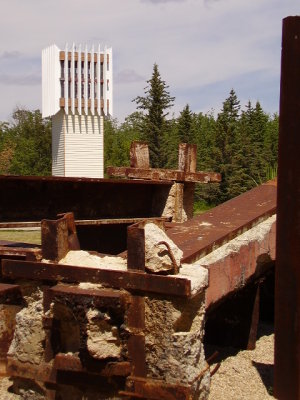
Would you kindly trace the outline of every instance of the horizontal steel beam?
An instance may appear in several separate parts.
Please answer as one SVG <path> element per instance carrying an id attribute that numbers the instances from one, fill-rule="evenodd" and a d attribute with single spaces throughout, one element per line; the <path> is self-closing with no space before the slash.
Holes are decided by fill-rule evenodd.
<path id="1" fill-rule="evenodd" d="M 84 282 L 99 283 L 114 288 L 119 288 L 127 290 L 136 290 L 144 292 L 150 292 L 170 295 L 187 297 L 191 295 L 191 283 L 189 279 L 179 278 L 175 276 L 162 276 L 134 271 L 124 271 L 65 265 L 53 263 L 46 263 L 12 260 L 4 260 L 2 262 L 2 275 L 7 278 L 16 279 L 20 278 L 36 280 L 40 280 L 57 281 L 73 283 L 78 282 Z"/>
<path id="2" fill-rule="evenodd" d="M 159 169 L 144 169 L 140 168 L 120 167 L 107 167 L 107 174 L 111 176 L 118 177 L 123 177 L 141 179 L 150 180 L 173 181 L 183 182 L 214 183 L 221 181 L 221 176 L 219 173 L 209 172 L 186 172 L 177 170 Z"/>

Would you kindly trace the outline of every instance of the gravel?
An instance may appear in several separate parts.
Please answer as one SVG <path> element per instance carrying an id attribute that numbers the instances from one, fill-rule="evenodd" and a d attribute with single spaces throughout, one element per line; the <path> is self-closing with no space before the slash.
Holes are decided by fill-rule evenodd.
<path id="1" fill-rule="evenodd" d="M 274 399 L 273 394 L 273 378 L 274 356 L 274 334 L 273 327 L 269 325 L 261 325 L 255 350 L 244 350 L 234 354 L 236 350 L 228 348 L 213 349 L 219 351 L 219 355 L 223 360 L 219 369 L 211 379 L 211 387 L 209 400 L 255 400 Z M 216 364 L 212 364 L 211 370 L 213 369 Z M 210 349 L 210 354 L 212 353 L 212 349 Z"/>

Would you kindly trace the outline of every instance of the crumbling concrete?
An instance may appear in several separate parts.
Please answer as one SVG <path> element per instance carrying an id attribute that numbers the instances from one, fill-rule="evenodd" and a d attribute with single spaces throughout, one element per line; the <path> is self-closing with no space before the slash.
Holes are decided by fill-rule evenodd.
<path id="1" fill-rule="evenodd" d="M 8 356 L 16 359 L 21 362 L 38 365 L 42 362 L 44 354 L 44 349 L 45 333 L 43 329 L 43 293 L 38 287 L 32 294 L 32 296 L 26 298 L 27 303 L 27 307 L 24 308 L 16 314 L 16 324 L 13 339 L 7 354 Z"/>
<path id="2" fill-rule="evenodd" d="M 205 359 L 202 340 L 204 332 L 205 298 L 204 292 L 200 293 L 191 300 L 184 301 L 176 299 L 167 299 L 156 297 L 147 297 L 145 300 L 145 331 L 146 361 L 149 376 L 153 378 L 162 379 L 167 382 L 192 385 L 193 395 L 192 399 L 204 399 L 208 396 L 210 381 L 210 376 L 209 372 L 201 374 L 205 369 L 207 365 Z"/>
<path id="3" fill-rule="evenodd" d="M 6 356 L 11 343 L 13 338 L 16 322 L 16 314 L 20 311 L 22 307 L 17 305 L 7 305 L 1 304 L 0 307 L 0 375 L 6 373 Z"/>
<path id="4" fill-rule="evenodd" d="M 111 324 L 111 318 L 107 313 L 103 313 L 98 310 L 94 309 L 89 309 L 86 314 L 88 322 L 87 327 L 87 348 L 90 355 L 96 359 L 101 360 L 109 358 L 120 358 L 122 349 L 118 332 L 118 327 Z"/>
<path id="5" fill-rule="evenodd" d="M 121 257 L 107 256 L 102 257 L 97 255 L 91 254 L 89 252 L 81 250 L 70 250 L 64 258 L 59 261 L 59 264 L 70 265 L 83 266 L 87 267 L 108 269 L 127 270 L 127 264 L 125 259 Z"/>
<path id="6" fill-rule="evenodd" d="M 145 232 L 145 266 L 147 270 L 153 273 L 166 272 L 171 272 L 175 268 L 171 257 L 166 246 L 162 242 L 166 242 L 169 246 L 174 257 L 176 264 L 176 269 L 179 269 L 180 265 L 180 261 L 183 253 L 174 243 L 160 227 L 153 223 L 147 223 L 144 228 Z"/>

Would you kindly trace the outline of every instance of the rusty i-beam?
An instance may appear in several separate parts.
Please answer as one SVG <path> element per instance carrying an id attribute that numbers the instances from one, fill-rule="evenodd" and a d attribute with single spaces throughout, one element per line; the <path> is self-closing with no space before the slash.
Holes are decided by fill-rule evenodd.
<path id="1" fill-rule="evenodd" d="M 281 71 L 280 102 L 279 137 L 278 199 L 277 218 L 275 305 L 275 397 L 281 400 L 295 400 L 300 398 L 300 165 L 299 161 L 300 147 L 300 16 L 295 17 L 288 17 L 283 20 Z"/>

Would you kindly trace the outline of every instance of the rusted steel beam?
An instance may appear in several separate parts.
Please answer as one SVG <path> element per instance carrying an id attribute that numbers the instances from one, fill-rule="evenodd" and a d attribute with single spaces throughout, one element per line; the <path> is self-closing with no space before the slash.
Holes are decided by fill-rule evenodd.
<path id="1" fill-rule="evenodd" d="M 143 225 L 138 223 L 132 225 L 127 228 L 127 265 L 128 269 L 138 270 L 145 271 L 145 233 Z"/>
<path id="2" fill-rule="evenodd" d="M 44 218 L 49 219 L 56 218 L 57 214 L 68 211 L 73 212 L 76 220 L 111 218 L 152 217 L 153 197 L 161 191 L 166 191 L 173 183 L 169 181 L 155 181 L 113 180 L 85 178 L 39 177 L 0 176 L 0 192 L 6 195 L 0 197 L 0 208 L 1 222 L 26 221 L 39 221 Z"/>
<path id="3" fill-rule="evenodd" d="M 20 286 L 12 284 L 0 283 L 0 304 L 6 304 L 19 303 L 22 299 L 22 295 Z"/>
<path id="4" fill-rule="evenodd" d="M 250 326 L 249 333 L 248 343 L 247 346 L 247 350 L 254 350 L 256 346 L 257 334 L 259 320 L 260 312 L 259 313 L 260 307 L 260 283 L 259 281 L 256 288 L 256 292 L 254 300 Z"/>
<path id="5" fill-rule="evenodd" d="M 155 400 L 189 400 L 192 393 L 191 392 L 191 387 L 178 384 L 168 384 L 161 380 L 153 380 L 153 379 L 131 376 L 127 378 L 126 383 L 129 391 L 122 391 L 118 393 L 125 396 L 132 396 L 133 398 L 137 398 Z"/>
<path id="6" fill-rule="evenodd" d="M 196 173 L 197 151 L 197 145 L 193 144 L 181 143 L 180 145 L 179 143 L 178 164 L 178 168 L 180 171 Z"/>
<path id="7" fill-rule="evenodd" d="M 3 245 L 3 247 L 0 242 L 0 260 L 4 258 L 25 259 L 35 260 L 39 260 L 42 258 L 42 254 L 41 250 L 38 246 L 30 248 L 31 247 L 22 247 L 22 243 L 21 246 L 15 247 L 13 247 L 18 245 L 19 244 L 14 242 L 12 246 Z M 30 245 L 33 246 L 35 245 Z"/>
<path id="8" fill-rule="evenodd" d="M 131 367 L 130 363 L 126 361 L 120 362 L 109 362 L 104 364 L 106 365 L 102 368 L 98 367 L 98 371 L 89 371 L 82 363 L 79 357 L 74 355 L 71 355 L 63 353 L 58 353 L 55 357 L 53 365 L 54 369 L 58 370 L 82 372 L 104 376 L 110 377 L 113 376 L 125 376 L 125 377 L 129 375 L 131 371 Z"/>
<path id="9" fill-rule="evenodd" d="M 10 357 L 7 357 L 7 372 L 9 376 L 30 379 L 54 384 L 61 380 L 59 378 L 60 371 L 71 372 L 76 372 L 78 377 L 82 379 L 89 376 L 110 377 L 116 376 L 125 377 L 130 374 L 131 367 L 129 362 L 109 362 L 104 364 L 106 365 L 96 371 L 90 371 L 85 368 L 78 357 L 60 353 L 56 355 L 53 363 L 44 363 L 37 365 L 32 364 L 28 362 L 22 362 Z"/>
<path id="10" fill-rule="evenodd" d="M 277 226 L 275 293 L 275 363 L 274 390 L 276 398 L 293 400 L 300 398 L 300 354 L 299 350 L 300 342 L 300 256 L 300 165 L 299 161 L 300 147 L 300 121 L 299 117 L 300 89 L 300 16 L 288 17 L 283 20 L 281 66 L 279 138 L 278 187 L 278 203 Z"/>
<path id="11" fill-rule="evenodd" d="M 81 300 L 84 298 L 88 299 L 92 299 L 96 307 L 120 308 L 124 309 L 125 305 L 129 300 L 130 295 L 125 292 L 121 292 L 120 290 L 106 289 L 83 289 L 77 286 L 73 286 L 64 284 L 60 284 L 55 286 L 45 289 L 44 294 L 44 309 L 47 311 L 49 308 L 52 301 L 56 298 L 60 297 L 64 298 L 68 297 L 74 301 L 77 299 Z"/>
<path id="12" fill-rule="evenodd" d="M 58 261 L 64 257 L 68 252 L 70 250 L 79 250 L 80 248 L 79 242 L 77 236 L 73 213 L 67 213 L 63 214 L 58 215 L 59 218 L 55 220 L 47 220 L 45 219 L 41 221 L 42 254 L 44 259 L 54 261 Z"/>
<path id="13" fill-rule="evenodd" d="M 150 221 L 148 222 L 159 220 L 167 222 L 171 220 L 171 217 L 146 217 L 144 218 L 126 218 L 110 219 L 90 220 L 75 220 L 76 226 L 89 225 L 97 225 L 116 224 L 132 224 L 144 221 Z"/>
<path id="14" fill-rule="evenodd" d="M 270 216 L 276 213 L 276 199 L 277 185 L 276 180 L 272 180 L 222 204 L 190 220 L 180 224 L 166 224 L 168 236 L 180 247 L 183 252 L 182 262 L 190 263 L 209 253 L 213 250 L 244 232 Z"/>
<path id="15" fill-rule="evenodd" d="M 31 221 L 25 222 L 19 221 L 21 222 L 0 222 L 0 229 L 4 229 L 21 228 L 39 228 L 40 226 L 40 221 Z"/>
<path id="16" fill-rule="evenodd" d="M 39 365 L 35 365 L 28 362 L 22 363 L 24 362 L 19 361 L 8 356 L 7 359 L 7 372 L 9 376 L 14 377 L 20 377 L 39 381 L 44 382 L 50 382 L 55 383 L 56 381 L 55 371 L 51 364 L 43 363 Z"/>
<path id="17" fill-rule="evenodd" d="M 219 173 L 209 172 L 186 172 L 177 170 L 157 169 L 152 168 L 152 169 L 133 168 L 125 167 L 107 167 L 107 174 L 111 176 L 118 177 L 123 177 L 139 179 L 154 180 L 160 180 L 184 182 L 214 183 L 221 182 L 221 176 Z"/>
<path id="18" fill-rule="evenodd" d="M 149 158 L 149 151 L 148 144 L 144 142 L 139 142 L 135 141 L 131 143 L 130 152 L 130 167 L 135 168 L 142 168 L 147 169 L 150 167 Z"/>
<path id="19" fill-rule="evenodd" d="M 131 224 L 146 220 L 148 221 L 159 220 L 168 222 L 172 219 L 169 217 L 146 217 L 144 218 L 112 218 L 100 219 L 88 220 L 90 219 L 82 220 L 75 220 L 75 226 L 98 225 L 122 224 Z M 23 222 L 21 221 L 19 222 L 0 222 L 0 229 L 23 228 L 31 228 L 33 227 L 38 228 L 42 225 L 40 221 Z M 0 243 L 1 246 L 1 240 Z"/>
<path id="20" fill-rule="evenodd" d="M 53 263 L 44 263 L 13 260 L 2 260 L 2 272 L 3 276 L 13 279 L 21 278 L 37 280 L 43 280 L 67 282 L 71 283 L 84 282 L 100 283 L 115 288 L 122 288 L 126 290 L 138 290 L 144 292 L 150 292 L 178 296 L 189 297 L 191 294 L 191 283 L 189 279 L 179 278 L 175 276 L 162 276 L 133 271 L 123 271 L 64 265 Z"/>
<path id="21" fill-rule="evenodd" d="M 130 336 L 128 342 L 128 355 L 132 366 L 131 375 L 146 377 L 147 372 L 146 365 L 145 342 L 145 337 L 144 333 L 145 327 L 145 307 L 144 298 L 140 296 L 132 296 L 130 305 L 128 309 L 127 316 L 127 322 L 128 328 L 130 332 Z"/>

